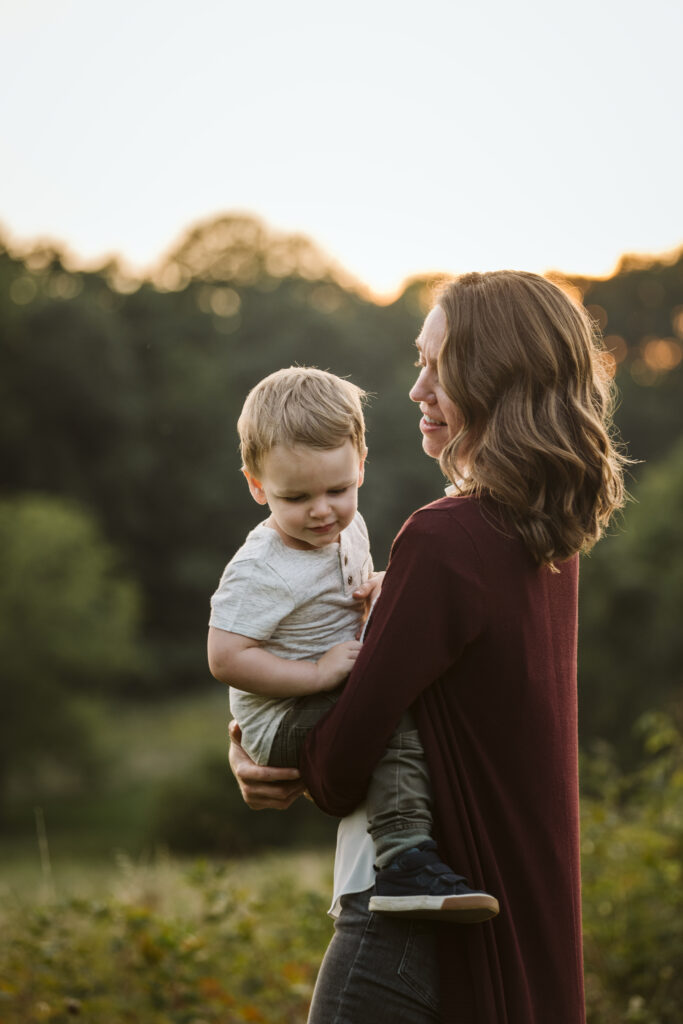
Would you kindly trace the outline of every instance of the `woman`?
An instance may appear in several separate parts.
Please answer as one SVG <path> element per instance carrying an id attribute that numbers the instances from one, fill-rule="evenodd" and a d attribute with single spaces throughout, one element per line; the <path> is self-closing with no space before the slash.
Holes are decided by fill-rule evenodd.
<path id="1" fill-rule="evenodd" d="M 316 987 L 310 1018 L 312 1024 L 457 1022 L 461 1024 L 581 1024 L 584 1020 L 580 899 L 576 669 L 578 551 L 590 548 L 623 500 L 622 459 L 608 436 L 611 389 L 589 318 L 559 287 L 532 273 L 504 272 L 465 275 L 444 286 L 417 339 L 420 373 L 409 397 L 420 405 L 424 451 L 439 461 L 455 492 L 412 515 L 398 535 L 362 650 L 337 705 L 310 735 L 300 766 L 302 781 L 282 776 L 286 803 L 304 784 L 323 811 L 348 816 L 363 800 L 373 768 L 403 712 L 411 707 L 426 751 L 432 782 L 436 839 L 443 859 L 462 869 L 472 884 L 497 893 L 502 911 L 496 920 L 468 928 L 389 920 L 366 909 L 372 893 L 365 838 L 353 816 L 342 829 L 337 862 L 354 867 L 336 878 L 342 911 Z M 252 806 L 277 799 L 234 747 L 230 758 Z M 437 958 L 440 980 L 432 980 Z"/>

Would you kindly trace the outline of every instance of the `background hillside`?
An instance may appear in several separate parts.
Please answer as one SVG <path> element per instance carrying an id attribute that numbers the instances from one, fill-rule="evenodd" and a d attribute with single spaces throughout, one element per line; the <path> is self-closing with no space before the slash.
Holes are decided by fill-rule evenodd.
<path id="1" fill-rule="evenodd" d="M 440 494 L 444 480 L 420 449 L 417 414 L 406 397 L 416 371 L 412 346 L 431 295 L 434 279 L 410 281 L 391 305 L 377 305 L 305 238 L 276 235 L 253 218 L 225 216 L 190 230 L 149 281 L 131 281 L 115 263 L 86 273 L 53 248 L 0 249 L 0 677 L 3 697 L 0 724 L 0 1017 L 9 1024 L 72 1020 L 75 1014 L 110 1022 L 147 1018 L 165 1022 L 302 1021 L 330 926 L 324 917 L 336 824 L 302 799 L 286 814 L 249 812 L 226 767 L 227 694 L 208 674 L 204 649 L 209 599 L 225 563 L 262 512 L 249 498 L 240 473 L 235 424 L 245 393 L 263 374 L 292 363 L 313 364 L 350 377 L 375 395 L 368 411 L 370 459 L 360 502 L 370 528 L 376 565 L 385 563 L 393 536 L 411 510 Z M 621 395 L 616 420 L 632 457 L 631 504 L 582 567 L 580 670 L 585 951 L 589 1024 L 679 1024 L 683 1004 L 680 884 L 683 866 L 681 691 L 683 579 L 683 251 L 663 260 L 626 257 L 609 280 L 565 279 L 601 326 Z"/>
<path id="2" fill-rule="evenodd" d="M 376 565 L 385 563 L 393 536 L 411 510 L 439 495 L 443 482 L 437 467 L 421 456 L 416 414 L 406 396 L 414 375 L 412 344 L 430 299 L 433 280 L 413 280 L 391 305 L 377 306 L 305 238 L 276 235 L 252 217 L 226 216 L 193 227 L 158 268 L 153 280 L 130 281 L 115 263 L 87 272 L 71 269 L 59 250 L 37 247 L 19 254 L 0 247 L 0 396 L 2 488 L 0 542 L 5 570 L 0 583 L 0 626 L 4 707 L 0 769 L 5 815 L 17 796 L 35 801 L 44 791 L 96 788 L 109 751 L 101 725 L 113 700 L 122 706 L 125 721 L 192 697 L 220 698 L 204 663 L 208 601 L 223 566 L 260 514 L 240 478 L 235 422 L 246 392 L 261 376 L 285 364 L 313 364 L 350 377 L 375 395 L 368 411 L 370 459 L 360 502 L 372 536 Z M 581 671 L 582 741 L 586 750 L 606 740 L 627 767 L 640 751 L 632 726 L 647 709 L 677 711 L 682 663 L 679 618 L 683 568 L 679 509 L 683 495 L 683 252 L 663 260 L 625 257 L 612 278 L 567 280 L 600 324 L 621 393 L 617 422 L 635 465 L 630 486 L 635 499 L 614 532 L 583 565 Z"/>

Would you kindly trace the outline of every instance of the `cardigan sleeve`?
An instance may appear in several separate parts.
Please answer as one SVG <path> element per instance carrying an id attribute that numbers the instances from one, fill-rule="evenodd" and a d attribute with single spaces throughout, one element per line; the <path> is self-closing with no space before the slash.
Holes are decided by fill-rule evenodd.
<path id="1" fill-rule="evenodd" d="M 463 655 L 464 649 L 482 633 L 485 625 L 482 574 L 478 554 L 465 528 L 444 508 L 426 507 L 411 516 L 394 542 L 380 597 L 375 606 L 360 655 L 336 705 L 309 733 L 300 760 L 301 773 L 316 804 L 327 813 L 344 817 L 363 800 L 374 768 L 403 713 Z"/>

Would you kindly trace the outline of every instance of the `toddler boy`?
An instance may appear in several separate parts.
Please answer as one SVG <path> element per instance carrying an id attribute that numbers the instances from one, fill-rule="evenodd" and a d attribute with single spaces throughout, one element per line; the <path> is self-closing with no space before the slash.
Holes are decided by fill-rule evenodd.
<path id="1" fill-rule="evenodd" d="M 212 600 L 208 649 L 211 674 L 230 685 L 230 707 L 242 730 L 242 744 L 255 763 L 296 768 L 306 733 L 332 705 L 362 646 L 357 639 L 363 607 L 353 593 L 373 575 L 366 525 L 357 509 L 357 492 L 363 481 L 365 456 L 364 393 L 352 383 L 316 368 L 292 367 L 269 375 L 249 393 L 238 422 L 244 475 L 255 502 L 269 507 L 270 516 L 253 530 L 227 566 Z M 444 917 L 461 922 L 484 920 L 498 913 L 498 901 L 486 893 L 476 892 L 439 860 L 431 835 L 429 778 L 417 730 L 405 714 L 375 772 L 367 797 L 369 830 L 374 840 L 378 873 L 372 909 L 415 916 Z"/>

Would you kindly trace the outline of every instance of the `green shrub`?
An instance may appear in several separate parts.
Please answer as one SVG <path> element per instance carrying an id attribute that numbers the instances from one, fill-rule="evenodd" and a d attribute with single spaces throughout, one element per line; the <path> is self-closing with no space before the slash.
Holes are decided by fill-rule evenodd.
<path id="1" fill-rule="evenodd" d="M 58 864 L 53 873 L 57 898 L 29 881 L 23 861 L 24 893 L 17 898 L 5 877 L 0 902 L 0 1021 L 4 1024 L 64 1023 L 77 1017 L 94 1024 L 236 1024 L 251 1020 L 268 1024 L 303 1024 L 317 968 L 332 928 L 326 913 L 333 853 L 248 856 L 259 846 L 277 846 L 300 839 L 303 832 L 289 833 L 286 823 L 297 813 L 333 824 L 302 801 L 296 811 L 252 813 L 245 808 L 223 760 L 213 762 L 217 798 L 203 821 L 201 792 L 186 783 L 187 814 L 170 790 L 165 797 L 169 821 L 183 822 L 192 839 L 191 808 L 197 811 L 206 842 L 219 840 L 240 850 L 240 859 L 231 864 L 219 861 L 185 867 L 163 859 L 144 869 L 123 861 L 113 884 L 100 871 L 84 891 L 90 872 L 81 864 L 68 892 L 63 893 Z M 683 737 L 662 715 L 648 715 L 641 724 L 648 756 L 646 766 L 628 777 L 620 774 L 615 761 L 602 753 L 585 766 L 582 834 L 586 986 L 588 1024 L 680 1024 L 683 998 Z M 255 838 L 249 830 L 252 822 L 264 831 Z"/>
<path id="2" fill-rule="evenodd" d="M 603 797 L 591 796 L 584 798 L 582 830 L 584 919 L 584 942 L 589 1024 L 680 1024 L 683 1012 L 683 849 L 683 738 L 668 719 L 660 715 L 649 715 L 640 722 L 650 759 L 644 768 L 631 777 L 621 777 L 602 759 Z"/>
<path id="3" fill-rule="evenodd" d="M 633 724 L 650 709 L 666 710 L 680 701 L 683 681 L 683 633 L 680 622 L 683 599 L 683 518 L 678 512 L 683 502 L 683 442 L 680 438 L 663 461 L 639 468 L 639 481 L 634 490 L 635 500 L 626 507 L 622 519 L 581 563 L 579 672 L 580 730 L 583 744 L 605 738 L 617 749 L 623 767 L 634 768 L 643 749 L 633 736 Z"/>
<path id="4" fill-rule="evenodd" d="M 153 843 L 166 845 L 173 853 L 214 854 L 222 856 L 245 856 L 257 850 L 327 845 L 331 848 L 335 841 L 337 820 L 326 816 L 305 799 L 300 799 L 286 812 L 267 810 L 254 813 L 244 804 L 237 785 L 230 772 L 226 756 L 212 755 L 190 774 L 167 783 L 159 800 L 151 838 Z"/>
<path id="5" fill-rule="evenodd" d="M 44 766 L 75 772 L 86 779 L 98 757 L 93 736 L 93 696 L 105 693 L 127 677 L 144 674 L 144 658 L 138 635 L 140 597 L 136 585 L 120 573 L 117 554 L 104 538 L 99 524 L 86 509 L 61 499 L 30 494 L 0 501 L 0 684 L 3 694 L 3 711 L 0 721 L 0 817 L 5 811 L 10 782 L 17 776 L 32 777 Z"/>
<path id="6" fill-rule="evenodd" d="M 332 932 L 324 893 L 294 880 L 287 871 L 269 864 L 258 881 L 246 882 L 224 864 L 197 864 L 187 870 L 176 866 L 138 877 L 134 870 L 119 880 L 119 893 L 108 899 L 73 896 L 33 904 L 17 903 L 3 913 L 0 931 L 0 1020 L 5 1024 L 61 1024 L 80 1019 L 93 1024 L 239 1024 L 249 1021 L 271 1024 L 303 1024 L 321 956 Z M 302 863 L 301 871 L 309 878 L 309 865 Z"/>

